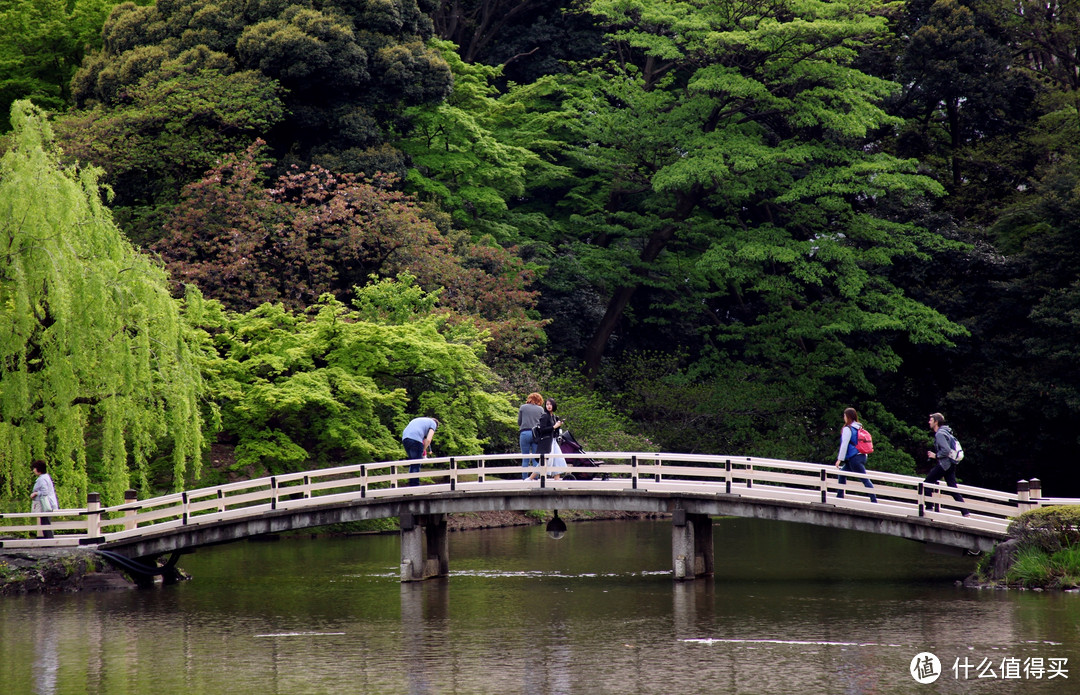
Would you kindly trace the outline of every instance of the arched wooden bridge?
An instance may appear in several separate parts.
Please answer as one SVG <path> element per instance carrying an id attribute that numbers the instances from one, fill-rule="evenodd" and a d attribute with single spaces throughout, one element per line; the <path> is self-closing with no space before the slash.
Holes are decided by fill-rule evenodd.
<path id="1" fill-rule="evenodd" d="M 847 475 L 846 486 L 839 483 L 840 472 L 834 466 L 769 459 L 662 453 L 599 452 L 564 456 L 571 468 L 549 469 L 546 461 L 529 471 L 573 473 L 572 478 L 523 480 L 520 454 L 428 458 L 420 474 L 408 474 L 408 461 L 360 464 L 267 477 L 139 500 L 131 492 L 125 504 L 101 508 L 96 494 L 90 493 L 87 508 L 61 510 L 48 514 L 0 514 L 0 547 L 5 549 L 87 546 L 133 558 L 151 558 L 256 536 L 352 521 L 396 517 L 401 520 L 403 582 L 448 574 L 446 514 L 500 510 L 617 510 L 671 514 L 673 522 L 673 576 L 679 579 L 711 574 L 714 562 L 711 517 L 721 515 L 763 518 L 892 535 L 962 552 L 984 552 L 1005 537 L 1010 518 L 1039 505 L 1064 502 L 1041 498 L 1038 481 L 1021 481 L 1015 493 L 964 486 L 954 489 L 909 476 L 869 471 L 878 502 L 871 502 L 861 476 Z M 41 538 L 40 516 L 50 517 L 54 538 Z M 965 502 L 953 501 L 952 492 L 962 493 Z"/>

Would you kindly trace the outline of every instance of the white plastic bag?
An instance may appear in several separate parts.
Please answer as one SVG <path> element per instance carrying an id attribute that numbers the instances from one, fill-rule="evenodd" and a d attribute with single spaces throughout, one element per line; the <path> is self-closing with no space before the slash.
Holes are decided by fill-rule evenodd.
<path id="1" fill-rule="evenodd" d="M 553 435 L 549 461 L 549 465 L 554 468 L 563 467 L 567 466 L 565 459 L 561 456 L 562 452 L 559 446 L 557 437 Z"/>

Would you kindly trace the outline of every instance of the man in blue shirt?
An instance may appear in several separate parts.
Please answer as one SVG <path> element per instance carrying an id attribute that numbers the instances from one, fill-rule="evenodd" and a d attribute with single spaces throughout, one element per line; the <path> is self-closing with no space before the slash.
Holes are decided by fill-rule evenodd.
<path id="1" fill-rule="evenodd" d="M 435 418 L 419 417 L 410 421 L 402 433 L 402 442 L 405 449 L 407 459 L 424 459 L 429 452 L 431 441 L 439 423 Z M 421 464 L 417 463 L 409 466 L 409 473 L 420 473 Z M 409 486 L 419 486 L 419 479 L 415 477 L 409 480 Z"/>

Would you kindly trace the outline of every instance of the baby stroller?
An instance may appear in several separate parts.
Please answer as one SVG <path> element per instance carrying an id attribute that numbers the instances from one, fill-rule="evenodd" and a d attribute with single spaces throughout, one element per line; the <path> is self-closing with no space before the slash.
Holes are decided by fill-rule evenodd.
<path id="1" fill-rule="evenodd" d="M 575 467 L 574 473 L 565 476 L 568 478 L 582 480 L 591 480 L 595 478 L 598 473 L 577 470 L 582 467 L 598 467 L 600 462 L 593 459 L 584 458 L 567 461 Z M 584 450 L 568 430 L 563 430 L 557 440 L 560 450 L 565 454 L 586 454 Z M 603 474 L 602 479 L 608 479 L 607 474 Z"/>

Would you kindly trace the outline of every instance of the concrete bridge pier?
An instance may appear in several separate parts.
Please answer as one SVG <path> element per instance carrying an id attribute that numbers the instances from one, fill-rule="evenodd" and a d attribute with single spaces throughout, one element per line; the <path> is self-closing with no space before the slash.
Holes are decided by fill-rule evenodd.
<path id="1" fill-rule="evenodd" d="M 446 514 L 414 515 L 408 512 L 400 514 L 400 547 L 401 551 L 400 582 L 422 581 L 434 577 L 446 577 L 449 573 L 448 538 Z"/>
<path id="2" fill-rule="evenodd" d="M 675 509 L 672 514 L 672 544 L 673 578 L 677 581 L 691 580 L 701 577 L 713 575 L 714 570 L 714 559 L 712 521 L 710 515 L 688 513 L 682 509 Z"/>

